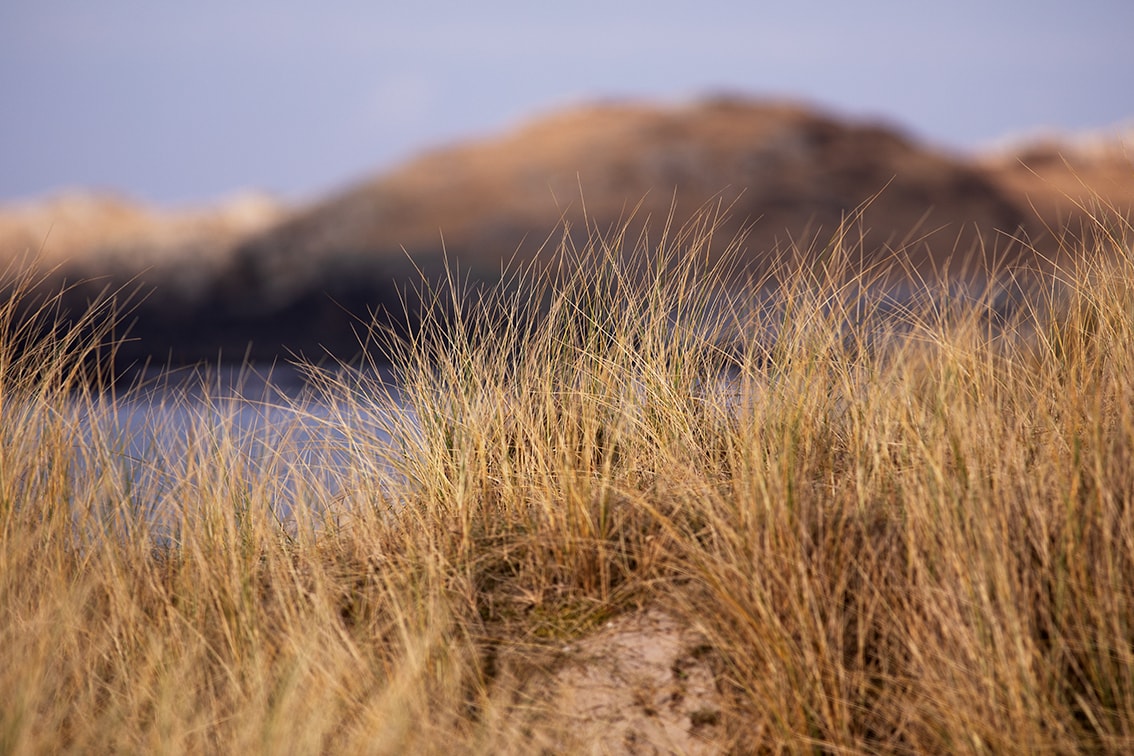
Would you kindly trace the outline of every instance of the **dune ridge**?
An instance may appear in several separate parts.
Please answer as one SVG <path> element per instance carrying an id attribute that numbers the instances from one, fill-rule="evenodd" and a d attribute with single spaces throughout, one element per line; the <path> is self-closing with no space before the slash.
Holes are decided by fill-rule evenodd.
<path id="1" fill-rule="evenodd" d="M 502 264 L 527 262 L 566 228 L 611 230 L 628 219 L 657 233 L 667 217 L 678 226 L 707 204 L 719 204 L 728 216 L 717 232 L 722 247 L 743 230 L 745 262 L 757 267 L 786 249 L 821 250 L 845 219 L 869 205 L 853 232 L 866 261 L 883 261 L 901 251 L 920 271 L 957 270 L 963 256 L 995 257 L 1006 265 L 1030 265 L 1069 246 L 1060 240 L 1077 232 L 1093 206 L 1105 205 L 1120 215 L 1134 206 L 1134 166 L 1126 137 L 1060 142 L 1034 140 L 975 156 L 950 155 L 920 144 L 892 124 L 846 120 L 799 103 L 720 97 L 674 106 L 632 101 L 595 103 L 532 119 L 505 132 L 430 151 L 394 169 L 302 207 L 286 207 L 260 195 L 242 195 L 212 208 L 160 212 L 115 195 L 80 193 L 0 209 L 0 255 L 16 261 L 36 253 L 55 284 L 79 282 L 67 297 L 75 309 L 104 289 L 133 290 L 132 341 L 122 347 L 121 359 L 190 362 L 223 356 L 270 358 L 295 352 L 347 356 L 357 349 L 358 318 L 400 309 L 407 286 L 441 274 L 445 257 L 473 282 L 498 280 Z"/>

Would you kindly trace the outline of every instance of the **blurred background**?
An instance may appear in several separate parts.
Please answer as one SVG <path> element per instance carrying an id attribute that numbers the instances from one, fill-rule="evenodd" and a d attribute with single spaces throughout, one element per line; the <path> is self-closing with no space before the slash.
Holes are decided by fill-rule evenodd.
<path id="1" fill-rule="evenodd" d="M 1069 132 L 1110 127 L 1134 115 L 1133 3 L 1122 0 L 958 0 L 948 3 L 912 3 L 895 0 L 768 2 L 587 1 L 544 4 L 498 0 L 483 3 L 254 0 L 181 4 L 135 0 L 8 0 L 0 6 L 0 200 L 32 197 L 74 186 L 112 189 L 156 203 L 206 202 L 249 187 L 293 200 L 306 200 L 441 143 L 498 130 L 540 112 L 597 98 L 628 96 L 674 100 L 723 91 L 804 99 L 849 115 L 884 117 L 930 143 L 952 149 L 973 149 L 1014 134 L 1048 128 Z"/>
<path id="2" fill-rule="evenodd" d="M 498 275 L 502 259 L 530 259 L 583 194 L 594 226 L 613 225 L 644 197 L 642 220 L 664 214 L 675 197 L 686 216 L 715 198 L 731 207 L 729 232 L 750 228 L 745 254 L 757 262 L 784 245 L 821 246 L 846 216 L 875 194 L 860 239 L 872 260 L 906 250 L 925 267 L 944 267 L 956 252 L 1022 244 L 1050 255 L 1084 203 L 1099 202 L 1119 211 L 1134 205 L 1130 140 L 1134 119 L 1134 4 L 1125 0 L 898 2 L 575 2 L 568 4 L 249 0 L 179 4 L 120 0 L 7 0 L 0 10 L 0 256 L 36 259 L 56 282 L 79 283 L 69 295 L 77 309 L 106 288 L 132 291 L 132 329 L 125 359 L 188 362 L 224 354 L 261 356 L 358 350 L 355 319 L 398 303 L 420 269 L 435 276 L 445 252 L 478 281 Z"/>

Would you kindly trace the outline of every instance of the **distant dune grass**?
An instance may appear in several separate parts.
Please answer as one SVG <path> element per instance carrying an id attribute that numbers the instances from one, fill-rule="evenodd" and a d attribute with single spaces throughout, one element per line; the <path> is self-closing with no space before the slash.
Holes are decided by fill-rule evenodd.
<path id="1" fill-rule="evenodd" d="M 91 328 L 28 341 L 10 301 L 0 315 L 0 752 L 530 753 L 546 746 L 569 752 L 589 749 L 588 730 L 564 718 L 549 684 L 559 648 L 622 613 L 658 606 L 703 632 L 724 707 L 705 734 L 714 749 L 864 752 L 1123 752 L 1134 748 L 1134 261 L 1127 224 L 1076 249 L 1078 264 L 1030 280 L 1028 294 L 1006 310 L 992 285 L 969 297 L 939 291 L 892 306 L 868 294 L 882 270 L 856 270 L 854 246 L 838 240 L 816 257 L 786 257 L 773 276 L 774 307 L 727 295 L 737 271 L 705 256 L 715 219 L 709 215 L 688 226 L 638 238 L 595 233 L 585 249 L 559 249 L 558 264 L 518 271 L 494 293 L 467 293 L 455 278 L 426 292 L 425 326 L 409 341 L 371 336 L 397 366 L 399 382 L 392 388 L 350 371 L 310 370 L 341 431 L 349 463 L 284 491 L 280 472 L 302 480 L 315 462 L 285 463 L 289 435 L 282 429 L 279 450 L 252 450 L 221 406 L 190 425 L 184 446 L 144 463 L 163 473 L 138 479 L 112 422 L 91 424 L 84 416 L 114 413 L 78 368 L 106 333 Z M 361 415 L 384 423 L 392 441 L 358 429 Z"/>

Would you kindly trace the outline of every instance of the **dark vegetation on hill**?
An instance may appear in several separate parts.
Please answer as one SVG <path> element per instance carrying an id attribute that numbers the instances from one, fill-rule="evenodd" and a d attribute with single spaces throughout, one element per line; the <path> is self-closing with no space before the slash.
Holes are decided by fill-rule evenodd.
<path id="1" fill-rule="evenodd" d="M 1132 198 L 1120 176 L 1134 177 L 1128 158 L 1065 160 L 1055 147 L 976 160 L 935 152 L 884 124 L 848 122 L 795 104 L 716 99 L 678 108 L 611 102 L 555 114 L 506 134 L 432 151 L 392 171 L 306 207 L 160 219 L 119 203 L 94 201 L 86 215 L 68 224 L 63 207 L 33 217 L 11 211 L 0 218 L 0 243 L 7 258 L 43 246 L 45 262 L 58 264 L 44 284 L 57 289 L 65 279 L 75 286 L 64 300 L 77 313 L 102 291 L 129 293 L 131 339 L 118 350 L 122 366 L 148 359 L 181 363 L 201 360 L 333 355 L 344 359 L 359 351 L 359 336 L 370 319 L 412 327 L 421 283 L 442 278 L 447 261 L 469 285 L 498 282 L 503 267 L 514 268 L 546 254 L 566 233 L 580 249 L 591 232 L 625 227 L 632 241 L 643 228 L 656 240 L 668 219 L 677 227 L 708 204 L 725 212 L 710 254 L 717 254 L 742 234 L 741 262 L 757 276 L 787 254 L 819 255 L 842 227 L 866 266 L 901 258 L 921 276 L 980 279 L 990 262 L 1007 268 L 1031 268 L 1057 253 L 1060 237 L 1075 230 L 1085 214 L 1075 203 L 1094 194 L 1123 212 Z"/>

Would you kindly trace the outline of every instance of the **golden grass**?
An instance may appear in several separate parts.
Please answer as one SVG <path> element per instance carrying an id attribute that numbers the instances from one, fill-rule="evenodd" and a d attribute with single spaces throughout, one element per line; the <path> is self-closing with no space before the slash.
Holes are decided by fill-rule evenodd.
<path id="1" fill-rule="evenodd" d="M 0 319 L 0 752 L 526 753 L 551 743 L 567 753 L 592 747 L 558 717 L 547 684 L 562 645 L 635 608 L 659 606 L 703 633 L 724 705 L 708 746 L 731 751 L 930 752 L 1129 752 L 1134 744 L 1134 262 L 1127 240 L 1104 236 L 1079 253 L 1079 266 L 1036 279 L 1016 309 L 1000 308 L 994 286 L 972 298 L 924 297 L 891 309 L 869 287 L 879 272 L 854 269 L 855 252 L 836 242 L 813 261 L 781 264 L 768 306 L 728 294 L 736 272 L 708 255 L 712 217 L 654 240 L 594 235 L 585 250 L 564 245 L 552 265 L 521 271 L 496 291 L 476 296 L 451 281 L 434 290 L 423 327 L 409 342 L 384 342 L 399 371 L 396 389 L 352 372 L 310 370 L 332 411 L 320 420 L 337 432 L 345 465 L 292 456 L 298 435 L 280 427 L 273 449 L 252 444 L 221 400 L 189 424 L 181 440 L 143 460 L 129 460 L 113 408 L 79 370 L 104 333 L 88 328 L 32 339 L 11 298 Z"/>

